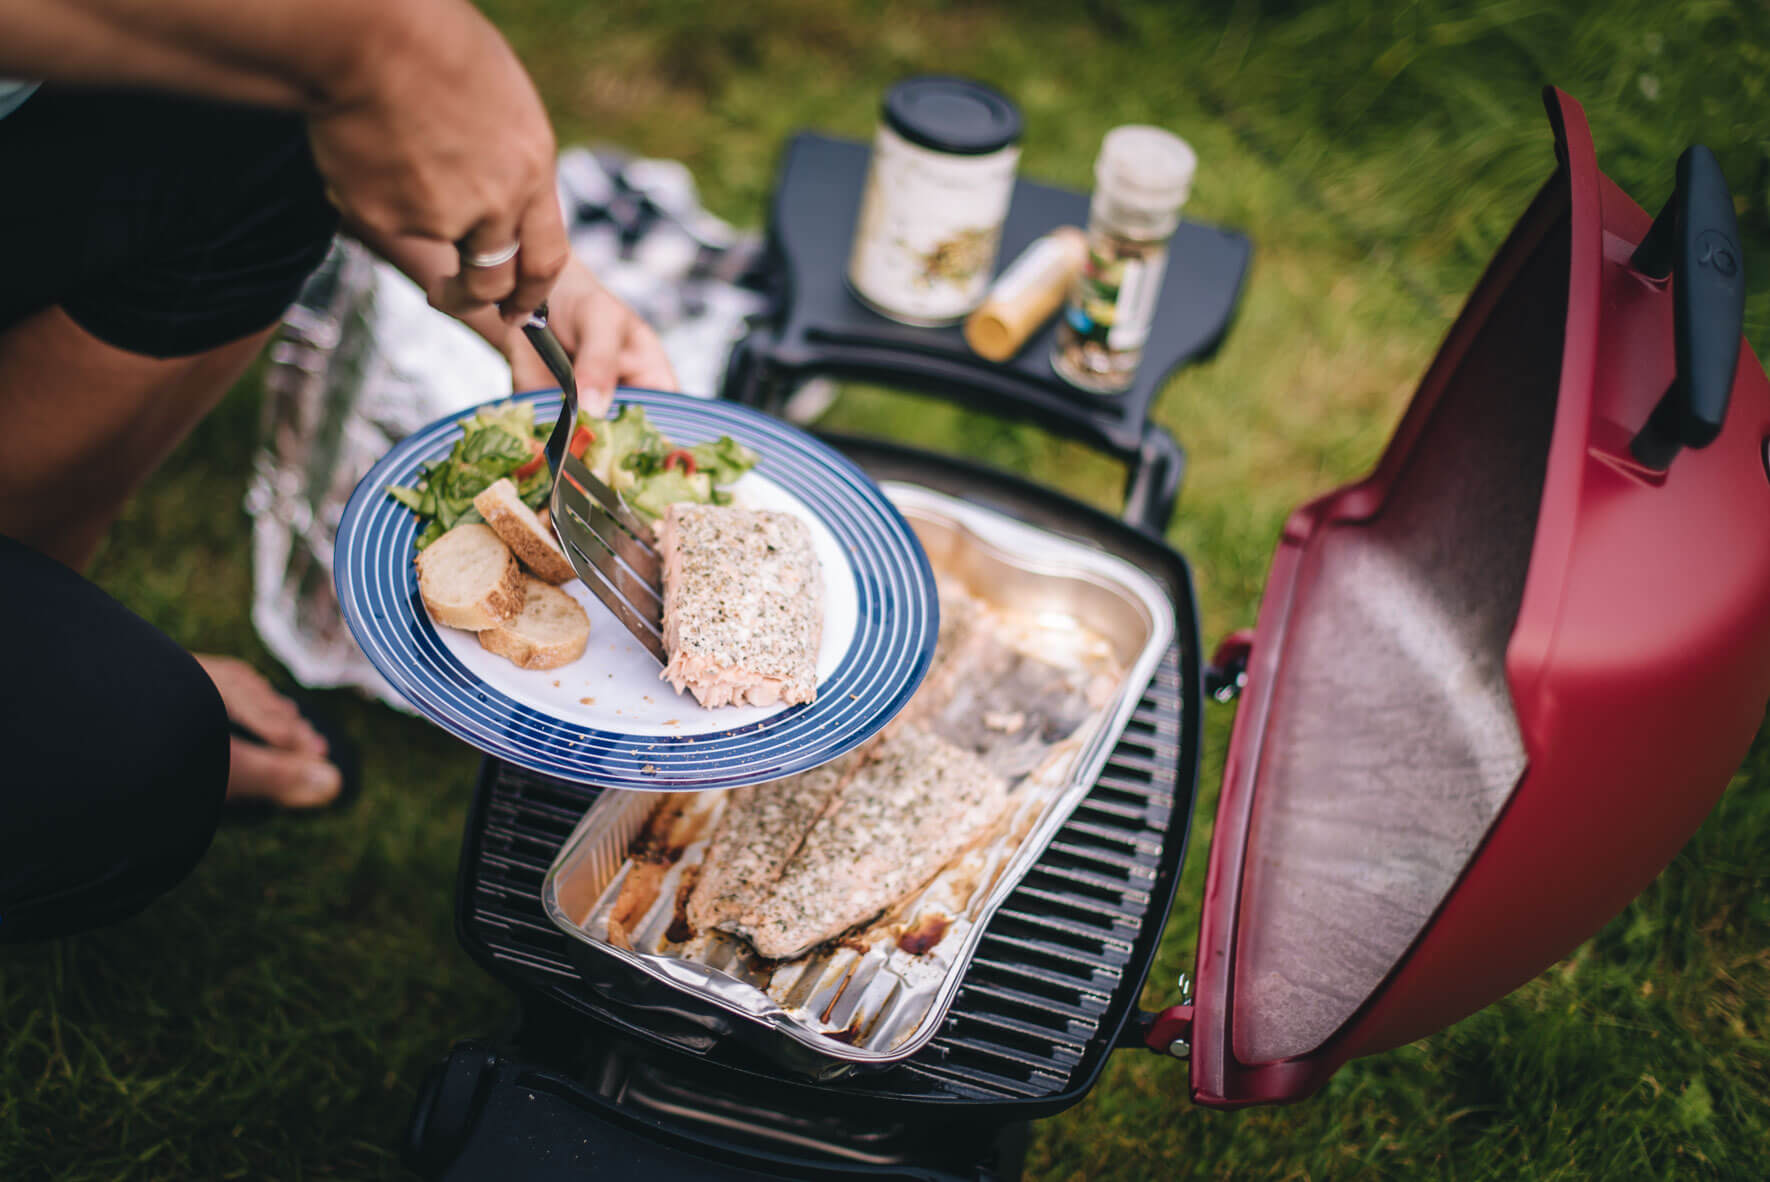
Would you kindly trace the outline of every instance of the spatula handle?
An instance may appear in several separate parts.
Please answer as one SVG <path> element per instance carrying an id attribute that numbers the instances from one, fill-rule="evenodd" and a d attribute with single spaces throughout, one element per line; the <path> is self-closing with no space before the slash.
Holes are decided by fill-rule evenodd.
<path id="1" fill-rule="evenodd" d="M 523 332 L 536 350 L 561 388 L 564 398 L 564 408 L 544 449 L 550 470 L 557 477 L 576 422 L 578 407 L 578 395 L 570 358 L 549 326 L 547 305 L 544 301 L 523 325 Z"/>

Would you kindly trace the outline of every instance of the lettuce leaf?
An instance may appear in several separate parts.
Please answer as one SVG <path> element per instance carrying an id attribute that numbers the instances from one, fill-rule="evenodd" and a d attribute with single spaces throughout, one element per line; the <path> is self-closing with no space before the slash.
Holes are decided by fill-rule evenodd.
<path id="1" fill-rule="evenodd" d="M 388 494 L 396 501 L 416 513 L 424 516 L 425 493 L 416 488 L 391 485 L 387 489 Z"/>
<path id="2" fill-rule="evenodd" d="M 415 545 L 416 549 L 421 551 L 442 536 L 446 531 L 439 520 L 432 520 L 418 536 Z"/>
<path id="3" fill-rule="evenodd" d="M 665 508 L 670 504 L 683 501 L 706 503 L 711 499 L 713 490 L 711 476 L 698 472 L 692 476 L 685 475 L 679 467 L 673 467 L 639 480 L 624 497 L 630 507 L 648 519 L 654 520 L 662 516 Z"/>
<path id="4" fill-rule="evenodd" d="M 537 511 L 548 503 L 553 485 L 551 470 L 544 464 L 526 478 L 516 484 L 519 498 L 532 509 Z"/>
<path id="5" fill-rule="evenodd" d="M 512 467 L 521 465 L 532 457 L 533 452 L 528 441 L 530 437 L 529 433 L 514 434 L 502 426 L 484 426 L 468 430 L 457 444 L 450 460 L 471 465 L 478 465 L 490 460 L 512 461 Z"/>
<path id="6" fill-rule="evenodd" d="M 532 404 L 527 402 L 509 402 L 483 409 L 462 422 L 465 435 L 470 435 L 477 429 L 497 427 L 522 440 L 535 436 L 536 430 Z M 551 430 L 551 422 L 546 427 Z"/>
<path id="7" fill-rule="evenodd" d="M 643 407 L 628 404 L 610 420 L 598 420 L 581 410 L 576 422 L 593 433 L 583 461 L 605 483 L 617 490 L 642 517 L 655 521 L 669 504 L 679 501 L 725 504 L 731 499 L 716 486 L 733 482 L 756 465 L 756 453 L 728 437 L 683 448 L 694 459 L 696 471 L 692 476 L 683 472 L 681 464 L 665 466 L 666 458 L 679 448 L 648 421 Z M 463 434 L 446 458 L 424 465 L 414 486 L 388 486 L 388 495 L 426 521 L 416 543 L 421 550 L 456 524 L 482 521 L 472 499 L 502 477 L 516 480 L 515 471 L 535 456 L 531 441 L 545 441 L 553 429 L 553 420 L 536 423 L 531 404 L 513 402 L 483 409 L 462 421 Z M 536 511 L 548 504 L 553 483 L 551 471 L 544 465 L 516 484 L 519 497 Z"/>
<path id="8" fill-rule="evenodd" d="M 721 436 L 717 441 L 698 444 L 687 449 L 695 459 L 697 471 L 708 473 L 716 485 L 731 483 L 755 467 L 759 457 L 755 452 L 727 436 Z"/>
<path id="9" fill-rule="evenodd" d="M 633 486 L 637 476 L 632 462 L 634 457 L 657 451 L 664 438 L 646 419 L 643 407 L 630 404 L 622 407 L 615 417 L 592 427 L 597 433 L 584 457 L 586 465 L 599 479 L 618 491 L 623 491 Z"/>

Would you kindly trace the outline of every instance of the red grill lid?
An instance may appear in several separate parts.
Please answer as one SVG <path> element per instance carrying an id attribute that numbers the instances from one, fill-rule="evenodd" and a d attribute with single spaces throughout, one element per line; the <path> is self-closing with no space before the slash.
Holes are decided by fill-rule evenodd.
<path id="1" fill-rule="evenodd" d="M 1743 287 L 1730 204 L 1723 219 L 1697 148 L 1679 166 L 1688 213 L 1639 257 L 1651 219 L 1598 170 L 1583 111 L 1566 95 L 1548 94 L 1561 165 L 1521 219 L 1456 322 L 1377 468 L 1365 479 L 1304 506 L 1289 519 L 1268 579 L 1225 771 L 1206 884 L 1191 1039 L 1193 1096 L 1223 1106 L 1296 1099 L 1313 1091 L 1346 1059 L 1418 1039 L 1503 996 L 1594 932 L 1662 869 L 1710 809 L 1744 755 L 1770 700 L 1770 524 L 1770 383 L 1749 348 L 1735 355 Z M 1187 1015 L 1174 1010 L 1156 1028 L 1162 1047 Z M 1678 255 L 1672 281 L 1651 277 L 1663 256 Z"/>

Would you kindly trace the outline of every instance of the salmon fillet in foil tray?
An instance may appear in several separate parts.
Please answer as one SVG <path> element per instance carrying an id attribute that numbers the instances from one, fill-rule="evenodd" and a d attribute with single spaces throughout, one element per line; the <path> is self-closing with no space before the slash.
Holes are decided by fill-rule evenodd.
<path id="1" fill-rule="evenodd" d="M 936 1033 L 989 916 L 1012 890 L 1092 785 L 1173 636 L 1172 608 L 1158 584 L 1126 562 L 978 507 L 912 486 L 892 485 L 885 490 L 914 527 L 939 578 L 941 626 L 934 662 L 920 691 L 898 717 L 863 748 L 794 777 L 724 792 L 653 794 L 606 790 L 589 810 L 553 864 L 542 891 L 549 916 L 576 941 L 580 966 L 601 981 L 613 962 L 675 986 L 711 1011 L 740 1015 L 782 1061 L 816 1075 L 907 1058 Z"/>

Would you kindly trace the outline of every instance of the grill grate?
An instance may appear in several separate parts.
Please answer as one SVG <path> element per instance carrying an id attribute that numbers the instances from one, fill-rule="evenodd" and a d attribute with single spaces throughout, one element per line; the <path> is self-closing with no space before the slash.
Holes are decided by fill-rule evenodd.
<path id="1" fill-rule="evenodd" d="M 1107 1021 L 1131 1004 L 1158 932 L 1144 930 L 1165 916 L 1186 825 L 1170 828 L 1187 753 L 1182 750 L 1183 659 L 1178 644 L 1168 650 L 1094 789 L 990 922 L 939 1036 L 918 1054 L 886 1071 L 853 1075 L 827 1087 L 925 1100 L 1026 1101 L 1056 1095 L 1106 1053 L 1117 1034 Z M 570 940 L 551 925 L 541 909 L 540 887 L 547 868 L 598 790 L 542 778 L 507 764 L 490 761 L 481 788 L 482 821 L 470 830 L 462 868 L 462 926 L 467 945 L 494 974 L 519 989 L 534 991 L 570 1009 L 593 1012 L 607 1003 L 582 984 L 570 958 Z"/>

